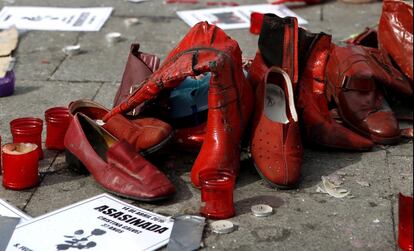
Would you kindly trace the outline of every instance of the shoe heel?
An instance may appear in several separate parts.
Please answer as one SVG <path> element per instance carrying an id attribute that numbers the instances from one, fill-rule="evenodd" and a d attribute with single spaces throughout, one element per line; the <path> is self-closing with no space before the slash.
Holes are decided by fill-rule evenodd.
<path id="1" fill-rule="evenodd" d="M 68 169 L 72 172 L 79 174 L 89 174 L 89 172 L 82 162 L 74 155 L 69 151 L 67 150 L 65 150 L 65 158 L 66 162 L 68 165 Z"/>

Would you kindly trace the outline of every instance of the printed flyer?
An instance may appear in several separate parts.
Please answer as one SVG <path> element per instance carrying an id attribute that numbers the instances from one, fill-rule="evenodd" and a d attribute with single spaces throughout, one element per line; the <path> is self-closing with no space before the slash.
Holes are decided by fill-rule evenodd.
<path id="1" fill-rule="evenodd" d="M 32 219 L 32 217 L 31 217 L 20 210 L 11 205 L 5 201 L 1 199 L 0 200 L 0 216 L 15 217 L 20 218 L 20 223 L 26 222 Z"/>
<path id="2" fill-rule="evenodd" d="M 77 203 L 50 213 L 43 215 L 28 222 L 17 226 L 8 246 L 7 251 L 16 251 L 20 250 L 33 251 L 80 250 L 104 251 L 125 250 L 154 250 L 167 244 L 170 236 L 174 221 L 169 218 L 131 205 L 115 198 L 107 194 L 102 194 Z"/>
<path id="3" fill-rule="evenodd" d="M 0 29 L 5 29 L 15 25 L 17 29 L 32 30 L 49 30 L 72 31 L 99 31 L 109 17 L 112 11 L 112 7 L 86 8 L 61 8 L 39 7 L 22 7 L 6 6 L 0 12 Z"/>

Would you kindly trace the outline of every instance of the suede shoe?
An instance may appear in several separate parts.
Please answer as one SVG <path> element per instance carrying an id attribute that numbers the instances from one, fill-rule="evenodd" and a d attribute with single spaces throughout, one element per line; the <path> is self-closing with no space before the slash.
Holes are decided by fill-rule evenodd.
<path id="1" fill-rule="evenodd" d="M 266 14 L 259 39 L 259 49 L 249 71 L 249 79 L 255 87 L 256 99 L 251 140 L 251 153 L 256 168 L 261 176 L 272 185 L 282 188 L 289 188 L 294 186 L 299 182 L 303 151 L 298 121 L 294 99 L 294 92 L 298 78 L 298 24 L 296 18 L 291 17 L 281 18 L 272 14 Z"/>
<path id="2" fill-rule="evenodd" d="M 133 120 L 129 120 L 121 115 L 116 115 L 102 126 L 118 139 L 122 139 L 126 141 L 143 155 L 146 155 L 154 152 L 159 149 L 171 139 L 172 135 L 172 127 L 168 124 L 160 120 L 153 118 L 141 118 Z M 78 111 L 86 115 L 93 120 L 100 120 L 110 111 L 103 106 L 90 100 L 77 100 L 69 104 L 69 110 L 72 115 L 75 115 Z"/>

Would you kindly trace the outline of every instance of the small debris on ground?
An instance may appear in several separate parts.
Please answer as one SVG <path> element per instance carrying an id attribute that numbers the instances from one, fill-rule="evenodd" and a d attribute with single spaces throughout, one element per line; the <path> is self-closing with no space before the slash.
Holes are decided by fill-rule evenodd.
<path id="1" fill-rule="evenodd" d="M 125 26 L 129 27 L 132 26 L 133 26 L 139 23 L 139 19 L 137 18 L 128 18 L 124 19 L 124 22 Z"/>
<path id="2" fill-rule="evenodd" d="M 326 193 L 333 197 L 338 198 L 343 198 L 350 194 L 350 193 L 351 192 L 346 189 L 340 188 L 340 187 L 333 184 L 327 177 L 323 176 L 322 177 L 322 182 L 321 184 L 317 186 L 316 192 L 322 193 Z"/>
<path id="3" fill-rule="evenodd" d="M 369 187 L 370 185 L 368 182 L 364 181 L 356 181 L 358 184 L 364 187 Z"/>
<path id="4" fill-rule="evenodd" d="M 79 44 L 75 45 L 73 45 L 65 46 L 62 50 L 66 55 L 71 56 L 79 54 L 81 52 L 81 48 Z"/>
<path id="5" fill-rule="evenodd" d="M 213 222 L 210 225 L 211 228 L 214 233 L 223 234 L 225 234 L 233 232 L 235 228 L 233 223 L 230 221 L 224 220 L 221 220 Z"/>

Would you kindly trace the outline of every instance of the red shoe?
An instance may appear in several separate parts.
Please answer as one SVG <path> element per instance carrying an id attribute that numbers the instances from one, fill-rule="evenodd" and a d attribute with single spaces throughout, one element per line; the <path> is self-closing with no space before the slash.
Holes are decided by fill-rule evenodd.
<path id="1" fill-rule="evenodd" d="M 265 14 L 261 35 L 259 39 L 259 51 L 256 55 L 249 72 L 249 79 L 256 88 L 256 101 L 251 142 L 251 154 L 257 170 L 264 179 L 272 185 L 284 188 L 292 187 L 299 182 L 303 151 L 297 115 L 294 100 L 295 81 L 297 81 L 298 75 L 298 27 L 296 17 L 281 18 L 272 14 Z"/>
<path id="2" fill-rule="evenodd" d="M 153 118 L 141 118 L 133 120 L 129 120 L 121 115 L 116 115 L 102 126 L 118 139 L 122 139 L 126 141 L 143 155 L 146 155 L 152 153 L 160 148 L 172 138 L 172 127 L 168 124 L 160 120 Z M 110 111 L 103 106 L 95 102 L 88 100 L 77 100 L 69 104 L 69 109 L 71 114 L 74 115 L 78 112 L 82 113 L 94 120 L 100 120 Z"/>
<path id="3" fill-rule="evenodd" d="M 378 50 L 378 33 L 375 29 L 366 28 L 366 30 L 355 37 L 347 40 L 347 44 L 360 45 L 371 48 L 373 49 L 369 49 L 370 58 L 375 61 L 372 62 L 380 67 L 377 68 L 382 68 L 382 72 L 383 71 L 387 72 L 385 74 L 391 77 L 394 79 L 384 82 L 385 86 L 396 92 L 396 94 L 401 94 L 404 96 L 408 97 L 413 95 L 413 91 L 412 84 L 395 66 L 392 62 L 387 52 L 383 50 Z"/>
<path id="4" fill-rule="evenodd" d="M 312 34 L 302 30 L 301 32 L 305 32 L 304 36 L 310 37 L 313 36 L 307 44 L 312 45 L 302 49 L 301 51 L 307 51 L 307 55 L 303 54 L 301 58 L 306 62 L 301 75 L 299 85 L 299 92 L 297 105 L 302 121 L 305 137 L 308 143 L 331 148 L 351 150 L 369 150 L 374 146 L 372 141 L 353 132 L 342 125 L 337 123 L 331 116 L 325 94 L 325 70 L 331 44 L 331 36 L 322 33 L 318 34 Z"/>
<path id="5" fill-rule="evenodd" d="M 194 185 L 199 186 L 198 173 L 204 169 L 231 169 L 237 173 L 239 168 L 241 136 L 250 118 L 253 104 L 253 99 L 251 87 L 243 75 L 241 51 L 236 41 L 227 36 L 221 29 L 205 22 L 201 22 L 194 26 L 175 49 L 169 55 L 161 67 L 125 102 L 114 108 L 104 119 L 107 120 L 116 114 L 127 112 L 148 100 L 155 98 L 162 90 L 175 88 L 188 76 L 196 76 L 205 72 L 211 72 L 211 76 L 208 99 L 208 110 L 207 129 L 203 144 L 191 172 L 191 178 Z"/>
<path id="6" fill-rule="evenodd" d="M 192 150 L 196 150 L 198 151 L 201 147 L 203 143 L 206 131 L 206 123 L 203 123 L 199 125 L 194 127 L 188 128 L 180 128 L 176 129 L 174 133 L 173 138 L 174 143 L 181 147 L 185 149 Z"/>
<path id="7" fill-rule="evenodd" d="M 379 144 L 393 144 L 398 142 L 400 138 L 400 132 L 398 124 L 394 114 L 385 100 L 380 84 L 392 85 L 400 80 L 391 75 L 381 67 L 371 58 L 373 49 L 359 46 L 353 46 L 341 47 L 332 45 L 326 70 L 327 90 L 327 97 L 334 100 L 338 107 L 339 114 L 347 125 L 360 134 Z"/>
<path id="8" fill-rule="evenodd" d="M 66 148 L 70 153 L 66 159 L 69 165 L 79 165 L 78 160 L 83 163 L 86 168 L 93 176 L 98 184 L 110 192 L 118 195 L 124 197 L 142 201 L 151 201 L 163 199 L 169 197 L 175 193 L 175 189 L 167 177 L 154 166 L 134 151 L 130 145 L 124 141 L 119 141 L 108 132 L 82 113 L 77 113 L 74 117 L 69 127 L 65 136 L 64 143 Z"/>
<path id="9" fill-rule="evenodd" d="M 390 56 L 396 63 L 404 74 L 411 80 L 411 84 L 413 84 L 413 6 L 403 1 L 393 0 L 384 0 L 382 12 L 378 28 L 378 34 L 379 46 L 384 54 L 389 54 Z M 413 89 L 414 85 L 412 85 Z"/>

